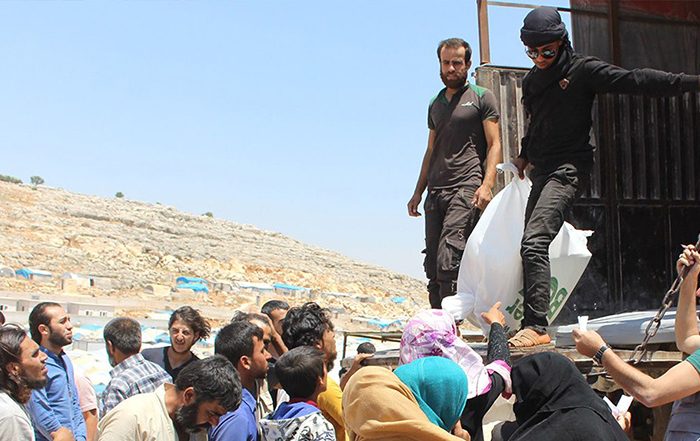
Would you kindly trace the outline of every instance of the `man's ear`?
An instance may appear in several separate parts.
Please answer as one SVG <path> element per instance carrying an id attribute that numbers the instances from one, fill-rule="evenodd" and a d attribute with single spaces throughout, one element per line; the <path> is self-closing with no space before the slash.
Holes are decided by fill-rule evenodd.
<path id="1" fill-rule="evenodd" d="M 40 324 L 39 326 L 38 324 L 38 329 L 41 335 L 44 336 L 48 336 L 50 332 L 50 327 L 44 324 Z"/>
<path id="2" fill-rule="evenodd" d="M 12 376 L 17 377 L 19 377 L 21 373 L 21 367 L 20 363 L 16 362 L 11 362 L 7 364 L 7 373 Z"/>
<path id="3" fill-rule="evenodd" d="M 470 69 L 472 65 L 472 61 L 470 59 L 470 61 L 466 63 L 466 69 L 468 70 Z"/>
<path id="4" fill-rule="evenodd" d="M 182 394 L 183 402 L 184 405 L 188 405 L 194 402 L 196 398 L 196 394 L 193 387 L 191 386 L 184 390 Z"/>
<path id="5" fill-rule="evenodd" d="M 245 355 L 239 359 L 238 366 L 236 367 L 239 367 L 245 370 L 250 370 L 252 366 L 251 358 Z"/>

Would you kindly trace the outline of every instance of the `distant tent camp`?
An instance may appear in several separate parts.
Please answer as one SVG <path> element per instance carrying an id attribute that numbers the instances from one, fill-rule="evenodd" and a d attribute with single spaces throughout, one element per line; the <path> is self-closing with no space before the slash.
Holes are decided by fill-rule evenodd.
<path id="1" fill-rule="evenodd" d="M 191 277 L 181 276 L 176 279 L 176 285 L 193 283 L 197 284 L 208 285 L 209 283 L 208 281 L 202 278 L 195 277 Z"/>
<path id="2" fill-rule="evenodd" d="M 281 283 L 273 283 L 273 287 L 276 292 L 282 294 L 301 294 L 310 292 L 310 289 L 308 288 L 287 284 Z"/>
<path id="3" fill-rule="evenodd" d="M 46 280 L 52 278 L 52 273 L 47 271 L 28 268 L 22 268 L 16 271 L 16 276 L 24 278 L 28 280 Z"/>
<path id="4" fill-rule="evenodd" d="M 187 289 L 191 290 L 196 293 L 204 293 L 208 294 L 209 292 L 209 288 L 205 285 L 201 283 L 181 283 L 176 286 L 177 289 Z"/>

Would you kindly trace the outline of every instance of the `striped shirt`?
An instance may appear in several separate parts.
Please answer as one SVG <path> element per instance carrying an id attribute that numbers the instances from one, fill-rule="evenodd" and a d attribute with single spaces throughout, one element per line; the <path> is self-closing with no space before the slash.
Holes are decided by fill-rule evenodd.
<path id="1" fill-rule="evenodd" d="M 103 416 L 122 401 L 134 395 L 155 391 L 161 384 L 173 382 L 170 375 L 158 365 L 147 360 L 139 353 L 131 356 L 120 363 L 110 371 L 111 379 L 106 388 L 103 395 L 100 412 Z"/>

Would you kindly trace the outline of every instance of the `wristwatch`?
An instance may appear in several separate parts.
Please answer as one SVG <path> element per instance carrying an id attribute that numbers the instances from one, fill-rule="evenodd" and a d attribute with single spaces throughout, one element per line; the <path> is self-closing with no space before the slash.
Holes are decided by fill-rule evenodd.
<path id="1" fill-rule="evenodd" d="M 596 364 L 601 365 L 602 365 L 602 359 L 603 355 L 609 348 L 607 345 L 603 344 L 593 356 L 593 360 Z"/>

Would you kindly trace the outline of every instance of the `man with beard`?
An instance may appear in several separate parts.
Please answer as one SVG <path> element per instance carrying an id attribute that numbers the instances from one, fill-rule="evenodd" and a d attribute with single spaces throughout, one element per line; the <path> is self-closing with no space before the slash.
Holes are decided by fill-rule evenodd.
<path id="1" fill-rule="evenodd" d="M 456 294 L 456 282 L 460 263 L 467 240 L 478 220 L 481 212 L 493 197 L 492 189 L 496 180 L 496 164 L 503 160 L 499 134 L 499 120 L 498 105 L 492 91 L 468 83 L 467 76 L 471 63 L 471 49 L 468 43 L 458 38 L 451 38 L 440 42 L 437 51 L 440 67 L 440 76 L 445 86 L 431 102 L 428 114 L 429 138 L 414 193 L 407 205 L 409 216 L 417 217 L 421 215 L 418 209 L 424 190 L 428 189 L 424 206 L 425 212 L 425 252 L 424 266 L 428 282 L 429 300 L 432 308 L 440 310 L 443 298 Z"/>
<path id="2" fill-rule="evenodd" d="M 29 400 L 33 390 L 44 387 L 47 381 L 46 354 L 40 350 L 39 345 L 30 338 L 22 328 L 14 325 L 0 326 L 0 439 L 4 440 L 31 441 L 35 440 L 34 430 L 25 406 Z M 68 430 L 51 433 L 54 440 L 60 439 L 69 440 L 73 437 Z"/>
<path id="3" fill-rule="evenodd" d="M 161 366 L 175 381 L 180 371 L 188 364 L 199 358 L 190 350 L 197 341 L 208 338 L 210 331 L 210 325 L 207 320 L 202 317 L 197 310 L 189 306 L 183 306 L 173 312 L 169 320 L 168 328 L 171 342 L 170 346 L 146 349 L 141 353 L 145 359 Z"/>
<path id="4" fill-rule="evenodd" d="M 103 334 L 107 353 L 110 364 L 113 368 L 110 372 L 111 379 L 107 385 L 102 396 L 101 414 L 104 415 L 122 401 L 134 395 L 142 393 L 153 392 L 162 384 L 172 382 L 171 377 L 159 366 L 147 360 L 139 353 L 141 346 L 141 329 L 139 324 L 136 320 L 125 317 L 119 317 L 112 320 L 104 327 Z"/>
<path id="5" fill-rule="evenodd" d="M 47 441 L 52 439 L 52 434 L 62 428 L 70 431 L 76 441 L 86 441 L 86 428 L 84 418 L 80 408 L 78 394 L 74 380 L 73 364 L 62 348 L 72 343 L 72 326 L 70 317 L 61 305 L 53 302 L 43 302 L 36 305 L 29 315 L 29 326 L 32 339 L 40 345 L 40 350 L 47 354 L 46 365 L 48 372 L 48 379 L 45 387 L 33 391 L 28 405 L 34 426 L 36 439 L 40 441 Z"/>
<path id="6" fill-rule="evenodd" d="M 334 326 L 330 319 L 330 312 L 313 302 L 309 302 L 299 307 L 294 307 L 289 310 L 283 322 L 283 339 L 286 346 L 290 350 L 300 346 L 313 346 L 324 352 L 326 365 L 328 372 L 332 370 L 337 354 L 335 339 Z M 328 376 L 326 384 L 326 390 L 318 395 L 318 406 L 324 416 L 334 427 L 337 441 L 346 441 L 342 404 L 342 391 L 338 383 Z"/>
<path id="7" fill-rule="evenodd" d="M 176 441 L 180 440 L 203 441 L 207 439 L 207 429 L 218 424 L 221 417 L 227 412 L 235 409 L 239 406 L 241 398 L 241 384 L 231 363 L 223 357 L 217 355 L 191 363 L 180 372 L 174 385 L 167 383 L 159 387 L 153 392 L 136 395 L 123 401 L 101 419 L 98 425 L 98 441 Z"/>
<path id="8" fill-rule="evenodd" d="M 698 91 L 700 87 L 699 77 L 695 75 L 673 74 L 650 69 L 626 70 L 595 58 L 574 54 L 565 25 L 556 9 L 548 7 L 538 7 L 526 15 L 521 32 L 521 39 L 534 65 L 524 78 L 522 84 L 524 109 L 529 118 L 527 133 L 522 142 L 519 157 L 514 160 L 522 179 L 524 169 L 529 165 L 534 166 L 529 175 L 532 183 L 525 214 L 525 223 L 521 246 L 524 281 L 524 314 L 520 331 L 509 341 L 512 347 L 523 347 L 548 344 L 551 340 L 547 333 L 551 280 L 549 246 L 559 231 L 576 196 L 581 179 L 589 175 L 593 162 L 594 147 L 589 143 L 592 123 L 592 104 L 597 93 L 620 93 L 659 96 L 679 95 L 687 91 Z"/>
<path id="9" fill-rule="evenodd" d="M 237 320 L 227 325 L 220 330 L 215 341 L 215 353 L 223 356 L 233 364 L 237 371 L 243 388 L 242 393 L 242 405 L 235 410 L 223 416 L 219 425 L 212 429 L 209 434 L 212 441 L 258 441 L 258 434 L 256 413 L 258 394 L 257 380 L 265 378 L 268 371 L 268 362 L 271 356 L 267 351 L 262 328 L 246 320 Z"/>

